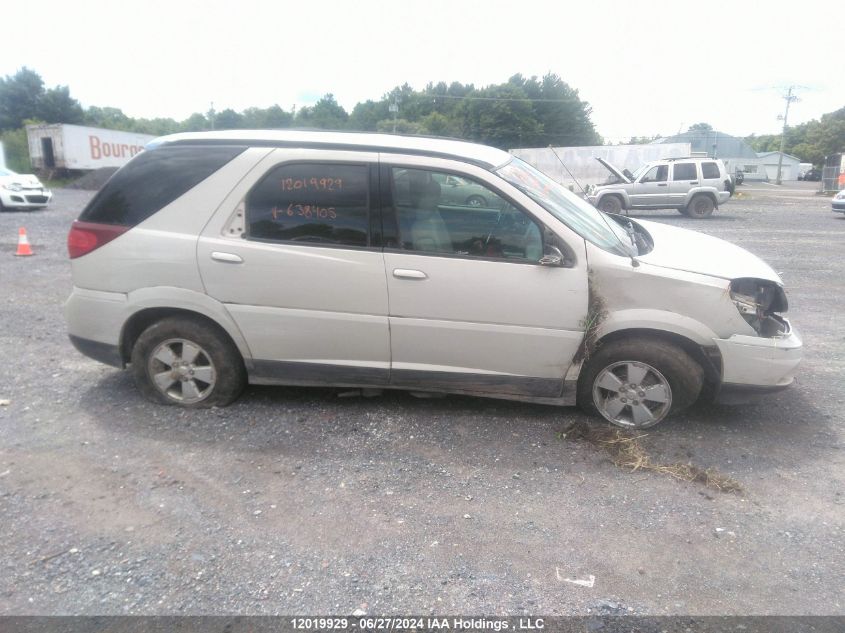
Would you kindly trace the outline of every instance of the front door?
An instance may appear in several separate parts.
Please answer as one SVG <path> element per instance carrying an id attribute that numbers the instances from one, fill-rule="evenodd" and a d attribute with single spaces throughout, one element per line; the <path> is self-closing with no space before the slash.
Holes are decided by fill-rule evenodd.
<path id="1" fill-rule="evenodd" d="M 244 335 L 253 359 L 250 378 L 257 383 L 383 385 L 388 383 L 390 354 L 387 308 L 387 290 L 381 246 L 371 243 L 370 217 L 376 208 L 371 189 L 377 175 L 377 155 L 365 155 L 359 152 L 325 151 L 323 159 L 314 160 L 317 151 L 310 151 L 306 162 L 298 150 L 276 149 L 232 193 L 203 232 L 196 253 L 207 294 L 223 303 Z"/>
<path id="2" fill-rule="evenodd" d="M 484 207 L 465 200 L 460 204 L 443 194 L 443 184 L 450 173 L 393 164 L 382 167 L 382 200 L 385 217 L 394 217 L 399 231 L 394 247 L 384 251 L 390 308 L 391 354 L 391 382 L 394 386 L 555 398 L 561 394 L 564 376 L 582 339 L 587 305 L 587 275 L 583 255 L 572 268 L 541 266 L 545 227 L 487 182 L 461 174 L 485 201 Z M 382 161 L 400 160 L 382 154 Z"/>
<path id="3" fill-rule="evenodd" d="M 668 165 L 657 165 L 651 168 L 636 181 L 630 188 L 629 198 L 634 206 L 644 207 L 665 205 L 668 201 L 669 192 L 668 179 Z"/>

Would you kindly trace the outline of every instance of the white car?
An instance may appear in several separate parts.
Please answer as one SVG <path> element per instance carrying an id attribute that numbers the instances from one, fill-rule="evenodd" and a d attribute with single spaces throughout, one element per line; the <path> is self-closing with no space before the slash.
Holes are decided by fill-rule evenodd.
<path id="1" fill-rule="evenodd" d="M 528 164 L 498 149 L 457 141 L 370 134 L 280 131 L 232 131 L 175 135 L 157 139 L 113 176 L 73 224 L 68 239 L 74 286 L 65 308 L 71 341 L 85 355 L 122 368 L 130 364 L 140 391 L 156 402 L 189 407 L 225 406 L 236 399 L 246 384 L 315 385 L 459 393 L 561 405 L 577 404 L 617 425 L 642 429 L 694 403 L 705 388 L 724 401 L 780 390 L 791 383 L 802 354 L 802 340 L 782 314 L 788 308 L 782 282 L 771 267 L 740 247 L 696 232 L 604 214 Z M 444 196 L 442 183 L 451 175 L 482 189 L 487 204 L 474 207 Z"/>
<path id="2" fill-rule="evenodd" d="M 832 209 L 834 212 L 845 213 L 845 190 L 843 190 L 834 195 L 832 202 Z"/>
<path id="3" fill-rule="evenodd" d="M 34 174 L 20 174 L 5 168 L 0 168 L 0 211 L 12 208 L 21 208 L 34 209 L 46 207 L 52 199 L 52 192 L 44 186 Z"/>

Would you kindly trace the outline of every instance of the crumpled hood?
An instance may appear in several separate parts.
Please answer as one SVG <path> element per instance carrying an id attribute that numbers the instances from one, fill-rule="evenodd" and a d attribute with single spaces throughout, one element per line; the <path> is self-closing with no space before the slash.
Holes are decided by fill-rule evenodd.
<path id="1" fill-rule="evenodd" d="M 636 220 L 654 239 L 654 248 L 650 253 L 636 257 L 640 261 L 652 265 L 722 278 L 730 280 L 738 278 L 751 277 L 772 281 L 782 285 L 782 280 L 772 268 L 762 260 L 744 249 L 729 242 L 691 230 L 684 229 L 655 222 Z"/>

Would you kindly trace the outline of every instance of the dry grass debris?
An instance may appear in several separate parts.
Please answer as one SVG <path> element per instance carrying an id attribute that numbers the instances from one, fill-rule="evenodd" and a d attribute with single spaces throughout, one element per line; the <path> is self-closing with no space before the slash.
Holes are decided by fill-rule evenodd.
<path id="1" fill-rule="evenodd" d="M 585 331 L 584 336 L 574 357 L 574 362 L 586 362 L 597 346 L 599 328 L 608 315 L 607 305 L 605 300 L 599 291 L 594 273 L 591 269 L 588 274 L 588 313 L 580 323 Z"/>
<path id="2" fill-rule="evenodd" d="M 643 446 L 640 440 L 648 435 L 642 433 L 636 434 L 622 429 L 605 426 L 592 426 L 582 421 L 575 421 L 568 425 L 558 436 L 562 439 L 586 442 L 604 451 L 614 465 L 632 472 L 647 471 L 659 473 L 680 480 L 696 483 L 720 492 L 743 494 L 743 486 L 731 477 L 724 475 L 713 469 L 703 469 L 690 463 L 676 463 L 664 464 L 653 461 Z"/>

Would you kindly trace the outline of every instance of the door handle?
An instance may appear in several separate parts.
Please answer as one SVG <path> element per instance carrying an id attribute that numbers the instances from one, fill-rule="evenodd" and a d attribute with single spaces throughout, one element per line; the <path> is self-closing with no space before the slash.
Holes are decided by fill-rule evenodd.
<path id="1" fill-rule="evenodd" d="M 424 280 L 428 278 L 426 274 L 422 271 L 410 269 L 394 269 L 393 276 L 399 279 L 403 279 Z"/>
<path id="2" fill-rule="evenodd" d="M 243 259 L 239 255 L 231 253 L 215 251 L 211 253 L 211 257 L 213 260 L 228 263 L 243 263 Z"/>
<path id="3" fill-rule="evenodd" d="M 657 187 L 658 186 L 661 187 L 665 187 L 668 185 L 665 183 L 658 183 Z"/>
<path id="4" fill-rule="evenodd" d="M 696 185 L 700 183 L 697 181 L 691 181 L 690 184 L 692 185 Z"/>

